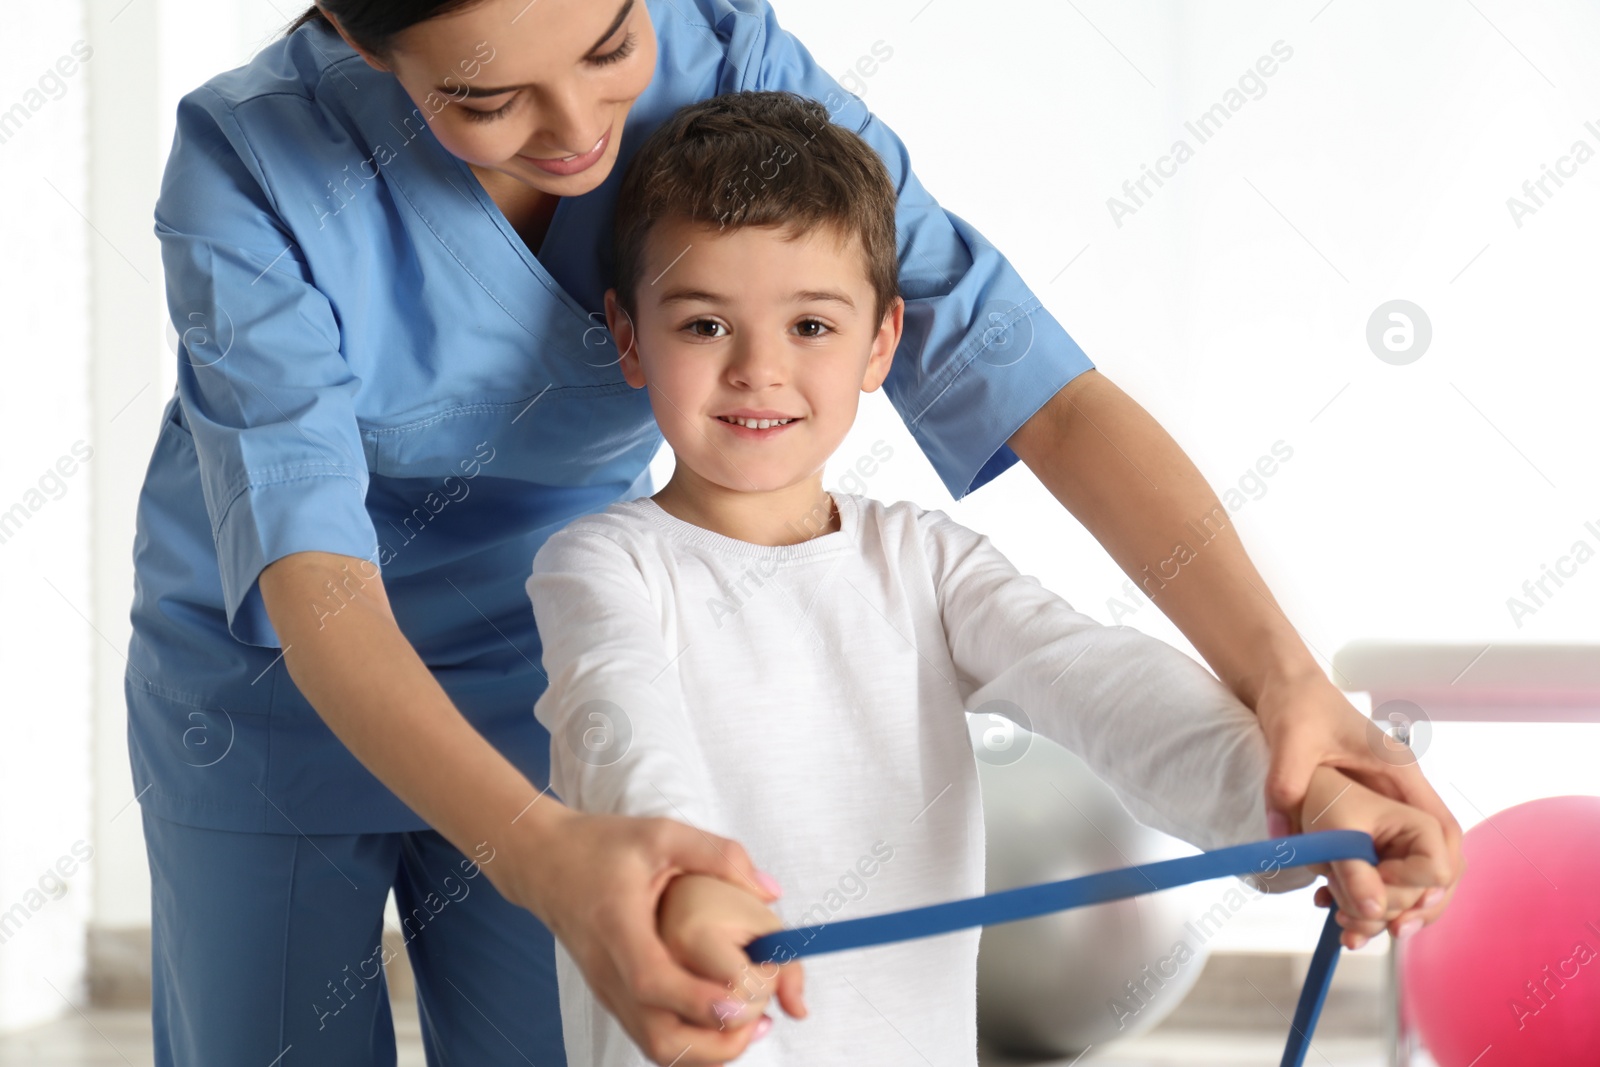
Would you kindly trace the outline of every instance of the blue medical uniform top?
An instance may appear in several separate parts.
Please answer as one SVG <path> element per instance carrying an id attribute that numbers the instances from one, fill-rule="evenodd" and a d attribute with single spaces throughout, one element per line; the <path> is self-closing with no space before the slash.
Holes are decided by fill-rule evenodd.
<path id="1" fill-rule="evenodd" d="M 464 163 L 441 147 L 395 78 L 371 68 L 330 29 L 314 22 L 184 96 L 155 214 L 172 321 L 181 339 L 175 395 L 169 401 L 138 503 L 132 636 L 126 678 L 134 790 L 154 814 L 191 825 L 258 832 L 346 833 L 422 829 L 426 824 L 356 760 L 300 693 L 289 676 L 256 583 L 264 566 L 294 551 L 322 550 L 376 561 L 399 625 L 464 716 L 539 787 L 548 783 L 548 736 L 531 711 L 542 689 L 541 646 L 523 584 L 542 540 L 574 517 L 653 490 L 647 466 L 661 443 L 645 393 L 625 384 L 603 324 L 613 206 L 624 169 L 640 142 L 679 107 L 726 91 L 784 89 L 817 99 L 880 152 L 899 191 L 897 222 L 906 329 L 884 389 L 951 493 L 958 499 L 1017 462 L 1005 440 L 1090 361 L 990 243 L 921 188 L 898 138 L 780 27 L 765 0 L 651 0 L 658 43 L 657 71 L 627 117 L 616 166 L 598 190 L 561 200 L 535 258 Z M 316 612 L 336 626 L 339 589 Z"/>

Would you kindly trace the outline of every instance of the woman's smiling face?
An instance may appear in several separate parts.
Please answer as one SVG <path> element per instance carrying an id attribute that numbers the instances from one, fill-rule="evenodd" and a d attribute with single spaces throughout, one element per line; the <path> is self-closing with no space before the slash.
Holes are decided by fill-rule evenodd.
<path id="1" fill-rule="evenodd" d="M 499 172 L 554 196 L 577 196 L 601 185 L 615 164 L 624 123 L 631 105 L 650 83 L 656 64 L 656 36 L 644 0 L 481 0 L 406 29 L 394 37 L 380 56 L 358 49 L 372 66 L 392 72 L 419 108 L 443 147 L 470 164 Z"/>

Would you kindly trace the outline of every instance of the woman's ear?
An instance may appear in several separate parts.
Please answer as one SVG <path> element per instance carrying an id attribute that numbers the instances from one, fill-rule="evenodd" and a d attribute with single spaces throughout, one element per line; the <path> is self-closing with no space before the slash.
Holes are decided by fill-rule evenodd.
<path id="1" fill-rule="evenodd" d="M 356 43 L 346 31 L 335 15 L 318 3 L 318 9 L 326 19 L 334 28 L 349 47 L 355 51 L 374 69 L 387 72 L 391 69 L 388 65 L 378 59 L 375 55 Z"/>
<path id="2" fill-rule="evenodd" d="M 634 388 L 642 388 L 646 385 L 636 346 L 637 336 L 631 316 L 621 304 L 615 288 L 606 290 L 605 301 L 607 327 L 618 352 L 617 362 L 626 381 Z"/>

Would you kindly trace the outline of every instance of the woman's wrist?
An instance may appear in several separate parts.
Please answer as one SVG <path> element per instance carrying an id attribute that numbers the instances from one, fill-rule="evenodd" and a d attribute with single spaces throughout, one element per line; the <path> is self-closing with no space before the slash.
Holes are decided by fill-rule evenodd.
<path id="1" fill-rule="evenodd" d="M 1259 715 L 1265 710 L 1269 714 L 1282 705 L 1279 701 L 1262 699 L 1266 694 L 1292 692 L 1331 684 L 1325 673 L 1317 665 L 1303 645 L 1295 643 L 1299 646 L 1272 651 L 1269 644 L 1252 671 L 1234 679 L 1223 679 L 1239 699 Z"/>
<path id="2" fill-rule="evenodd" d="M 527 797 L 510 816 L 493 828 L 486 828 L 480 837 L 492 858 L 503 862 L 480 862 L 498 891 L 509 901 L 528 910 L 548 926 L 548 884 L 543 876 L 560 866 L 554 857 L 560 851 L 559 844 L 576 813 L 547 792 L 535 792 L 530 784 Z"/>

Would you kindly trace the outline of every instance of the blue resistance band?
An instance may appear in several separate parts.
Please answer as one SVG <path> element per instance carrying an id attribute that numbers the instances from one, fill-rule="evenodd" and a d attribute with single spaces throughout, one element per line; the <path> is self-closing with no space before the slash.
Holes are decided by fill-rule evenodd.
<path id="1" fill-rule="evenodd" d="M 873 946 L 938 935 L 972 927 L 995 925 L 1212 879 L 1343 860 L 1363 860 L 1375 866 L 1379 860 L 1371 836 L 1361 831 L 1339 830 L 1296 835 L 1225 848 L 1193 856 L 1120 869 L 1077 878 L 1017 888 L 954 901 L 832 923 L 783 930 L 757 938 L 744 948 L 753 963 L 784 962 L 799 957 Z M 1336 905 L 1330 908 L 1296 1008 L 1281 1067 L 1301 1067 L 1330 985 L 1340 948 Z M 1291 848 L 1287 863 L 1277 849 L 1286 842 Z"/>

